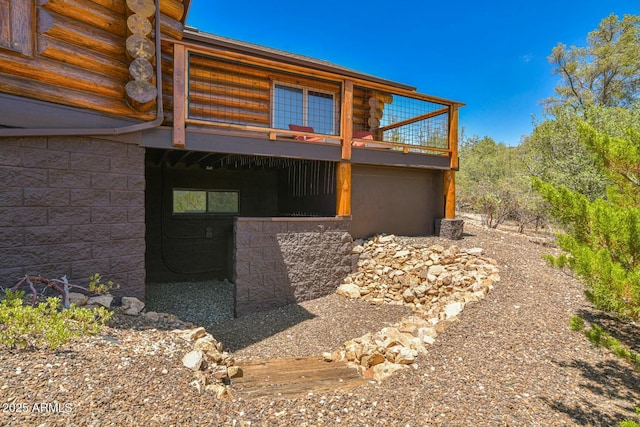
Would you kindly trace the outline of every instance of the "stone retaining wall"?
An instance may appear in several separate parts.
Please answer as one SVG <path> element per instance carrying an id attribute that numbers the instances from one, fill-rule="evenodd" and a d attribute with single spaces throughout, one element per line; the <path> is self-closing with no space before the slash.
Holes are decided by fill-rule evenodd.
<path id="1" fill-rule="evenodd" d="M 70 137 L 28 137 L 22 138 L 0 138 L 0 277 L 0 286 L 10 286 L 27 274 L 56 278 L 66 275 L 72 283 L 84 284 L 90 275 L 97 272 L 122 285 L 122 289 L 113 293 L 143 298 L 145 278 L 144 254 L 145 250 L 144 171 L 144 149 L 136 145 L 99 139 Z"/>
<path id="2" fill-rule="evenodd" d="M 351 220 L 342 218 L 237 218 L 234 225 L 234 274 L 233 281 L 236 287 L 235 306 L 236 317 L 253 312 L 270 309 L 327 295 L 335 291 L 342 281 L 356 266 L 357 261 L 351 253 L 353 243 L 349 233 Z"/>

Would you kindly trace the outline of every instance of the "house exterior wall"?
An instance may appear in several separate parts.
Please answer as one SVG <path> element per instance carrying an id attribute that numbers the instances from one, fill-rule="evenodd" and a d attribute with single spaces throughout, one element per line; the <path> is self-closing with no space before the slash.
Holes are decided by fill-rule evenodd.
<path id="1" fill-rule="evenodd" d="M 0 285 L 6 287 L 14 284 L 25 275 L 40 275 L 50 278 L 68 277 L 71 283 L 86 284 L 89 276 L 97 272 L 121 285 L 121 289 L 113 291 L 114 295 L 144 297 L 145 278 L 144 149 L 137 145 L 99 139 L 71 137 L 26 137 L 22 138 L 0 138 L 0 180 L 3 184 L 0 190 Z"/>
<path id="2" fill-rule="evenodd" d="M 235 316 L 242 316 L 252 312 L 276 308 L 289 304 L 318 298 L 333 293 L 342 281 L 354 268 L 355 259 L 351 253 L 353 243 L 349 232 L 352 221 L 342 218 L 237 218 L 234 227 L 235 240 L 234 251 L 234 274 L 233 281 L 236 287 L 235 306 Z"/>
<path id="3" fill-rule="evenodd" d="M 367 237 L 380 233 L 414 236 L 419 235 L 433 235 L 435 220 L 443 217 L 444 210 L 443 185 L 443 171 L 433 170 L 370 166 L 353 164 L 352 173 L 352 222 L 351 233 L 354 239 Z"/>

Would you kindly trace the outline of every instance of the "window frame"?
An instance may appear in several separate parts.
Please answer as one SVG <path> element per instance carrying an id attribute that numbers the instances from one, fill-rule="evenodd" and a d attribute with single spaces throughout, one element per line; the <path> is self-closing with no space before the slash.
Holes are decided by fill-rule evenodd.
<path id="1" fill-rule="evenodd" d="M 5 34 L 0 33 L 0 52 L 17 54 L 28 57 L 32 57 L 34 53 L 34 27 L 35 5 L 32 0 L 3 0 L 0 5 L 5 3 L 9 6 L 5 9 L 4 15 L 0 15 L 0 25 L 6 26 Z"/>
<path id="2" fill-rule="evenodd" d="M 302 115 L 303 121 L 302 126 L 309 126 L 309 116 L 308 107 L 309 103 L 308 99 L 309 95 L 309 91 L 323 94 L 330 95 L 332 100 L 332 110 L 330 115 L 332 132 L 326 135 L 337 135 L 337 129 L 336 124 L 337 120 L 336 116 L 338 109 L 338 97 L 336 92 L 320 89 L 309 86 L 295 84 L 278 80 L 274 80 L 272 86 L 272 97 L 271 101 L 272 109 L 271 126 L 276 129 L 276 86 L 281 86 L 287 88 L 301 89 L 303 93 L 302 106 Z M 314 127 L 314 132 L 319 133 L 315 128 Z"/>
<path id="3" fill-rule="evenodd" d="M 199 188 L 189 188 L 175 187 L 171 189 L 171 214 L 178 217 L 191 216 L 236 216 L 240 214 L 240 191 L 236 189 L 221 189 Z M 204 211 L 175 212 L 175 191 L 190 192 L 205 192 L 205 207 Z M 209 211 L 209 193 L 236 193 L 236 211 Z"/>

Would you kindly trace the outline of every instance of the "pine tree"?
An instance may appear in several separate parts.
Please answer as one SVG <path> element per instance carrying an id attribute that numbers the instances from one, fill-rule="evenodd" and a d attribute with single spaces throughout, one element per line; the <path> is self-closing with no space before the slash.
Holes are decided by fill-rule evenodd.
<path id="1" fill-rule="evenodd" d="M 634 320 L 640 319 L 640 133 L 629 128 L 625 137 L 612 137 L 597 131 L 585 122 L 579 125 L 580 138 L 587 148 L 593 152 L 611 184 L 608 188 L 606 199 L 590 200 L 582 194 L 535 179 L 534 186 L 552 206 L 552 214 L 562 222 L 566 232 L 558 237 L 558 245 L 568 254 L 549 259 L 558 267 L 568 267 L 586 283 L 586 296 L 599 309 L 616 313 L 620 316 Z"/>

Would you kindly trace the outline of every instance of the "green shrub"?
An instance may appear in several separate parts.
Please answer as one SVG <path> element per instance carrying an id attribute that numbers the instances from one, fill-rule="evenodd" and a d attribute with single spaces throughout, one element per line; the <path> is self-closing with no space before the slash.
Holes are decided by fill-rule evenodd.
<path id="1" fill-rule="evenodd" d="M 61 303 L 59 298 L 50 297 L 34 306 L 23 304 L 24 292 L 5 290 L 5 297 L 0 302 L 0 346 L 12 348 L 47 348 L 54 349 L 77 337 L 88 335 L 94 335 L 100 332 L 113 313 L 102 307 L 93 310 L 83 309 L 72 305 L 70 309 L 60 310 Z"/>

